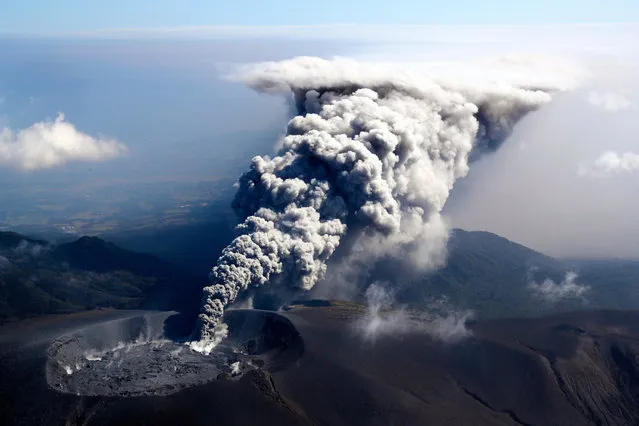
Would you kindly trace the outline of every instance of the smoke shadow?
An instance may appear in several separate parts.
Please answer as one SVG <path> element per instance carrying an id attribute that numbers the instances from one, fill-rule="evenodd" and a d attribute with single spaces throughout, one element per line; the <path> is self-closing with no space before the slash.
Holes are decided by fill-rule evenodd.
<path id="1" fill-rule="evenodd" d="M 166 319 L 163 324 L 163 335 L 168 339 L 174 342 L 182 342 L 188 340 L 193 333 L 196 326 L 197 314 L 192 312 L 181 312 L 171 316 Z"/>

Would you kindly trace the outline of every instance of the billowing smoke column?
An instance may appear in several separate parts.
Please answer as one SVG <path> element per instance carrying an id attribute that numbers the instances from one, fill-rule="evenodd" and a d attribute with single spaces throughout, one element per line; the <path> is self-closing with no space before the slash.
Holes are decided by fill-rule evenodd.
<path id="1" fill-rule="evenodd" d="M 246 289 L 270 284 L 309 290 L 325 275 L 328 259 L 333 255 L 348 231 L 407 241 L 428 238 L 428 233 L 445 228 L 440 213 L 456 180 L 467 174 L 470 155 L 474 148 L 496 148 L 509 133 L 515 121 L 551 99 L 547 91 L 513 86 L 501 83 L 480 87 L 464 86 L 454 87 L 416 74 L 382 69 L 348 60 L 327 60 L 303 57 L 287 61 L 257 65 L 242 75 L 242 80 L 255 89 L 264 92 L 293 92 L 299 114 L 290 121 L 278 152 L 275 157 L 260 156 L 253 158 L 250 170 L 241 177 L 234 205 L 244 216 L 238 236 L 224 251 L 210 274 L 211 285 L 205 288 L 199 326 L 202 342 L 217 340 L 224 330 L 221 321 L 224 309 Z"/>

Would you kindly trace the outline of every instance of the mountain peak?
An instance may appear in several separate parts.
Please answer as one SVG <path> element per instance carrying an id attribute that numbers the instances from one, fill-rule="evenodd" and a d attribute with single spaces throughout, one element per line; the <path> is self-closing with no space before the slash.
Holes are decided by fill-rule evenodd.
<path id="1" fill-rule="evenodd" d="M 82 237 L 68 244 L 69 245 L 91 246 L 100 247 L 102 246 L 107 247 L 117 247 L 111 243 L 96 236 L 82 236 Z"/>

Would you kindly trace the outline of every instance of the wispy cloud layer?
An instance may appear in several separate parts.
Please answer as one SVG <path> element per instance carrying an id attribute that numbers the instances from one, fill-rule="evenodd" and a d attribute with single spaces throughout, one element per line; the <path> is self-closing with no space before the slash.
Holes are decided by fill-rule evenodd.
<path id="1" fill-rule="evenodd" d="M 412 25 L 345 23 L 339 23 L 304 25 L 205 25 L 137 28 L 109 28 L 71 33 L 80 36 L 108 37 L 113 36 L 164 37 L 168 36 L 185 37 L 229 38 L 248 37 L 265 37 L 272 36 L 326 39 L 344 39 L 377 40 L 381 38 L 411 41 L 422 41 L 436 35 L 445 36 L 448 42 L 468 39 L 464 36 L 470 32 L 481 33 L 483 37 L 473 42 L 500 41 L 500 37 L 506 33 L 536 33 L 538 37 L 559 31 L 569 30 L 569 34 L 583 39 L 584 33 L 598 33 L 597 37 L 610 36 L 611 29 L 631 30 L 639 28 L 639 24 L 631 23 L 623 24 L 619 23 L 547 24 L 517 25 Z M 557 44 L 563 40 L 556 40 Z"/>
<path id="2" fill-rule="evenodd" d="M 55 120 L 39 122 L 16 132 L 7 127 L 0 129 L 0 165 L 27 171 L 57 167 L 73 161 L 98 162 L 114 158 L 124 154 L 127 150 L 126 146 L 113 139 L 90 136 L 77 130 L 74 125 L 66 121 L 63 114 L 59 114 Z"/>
<path id="3" fill-rule="evenodd" d="M 596 107 L 602 108 L 604 110 L 613 112 L 630 108 L 633 104 L 629 98 L 622 93 L 610 92 L 603 92 L 591 91 L 588 96 L 587 99 L 590 104 Z"/>

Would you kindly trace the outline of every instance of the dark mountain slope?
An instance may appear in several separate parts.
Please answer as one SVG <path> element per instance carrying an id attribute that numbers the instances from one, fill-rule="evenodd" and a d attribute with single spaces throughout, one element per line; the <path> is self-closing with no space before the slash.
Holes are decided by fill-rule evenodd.
<path id="1" fill-rule="evenodd" d="M 164 261 L 153 256 L 131 252 L 94 237 L 84 237 L 74 242 L 55 246 L 12 233 L 0 233 L 0 320 L 58 313 L 66 313 L 97 308 L 139 308 L 184 309 L 188 305 L 198 305 L 198 300 L 192 298 L 192 294 L 199 292 L 201 287 L 199 280 Z"/>
<path id="2" fill-rule="evenodd" d="M 460 308 L 473 310 L 482 317 L 496 317 L 539 314 L 546 308 L 538 303 L 531 303 L 531 293 L 527 285 L 532 278 L 542 280 L 548 278 L 560 282 L 569 266 L 560 261 L 488 232 L 470 232 L 456 229 L 449 240 L 447 264 L 435 272 L 427 272 L 398 284 L 397 301 L 419 308 L 443 296 L 452 304 Z M 579 305 L 573 302 L 564 308 L 573 308 Z"/>
<path id="3" fill-rule="evenodd" d="M 56 246 L 51 252 L 52 258 L 59 262 L 66 262 L 72 268 L 98 272 L 107 272 L 117 270 L 124 270 L 140 276 L 169 276 L 180 273 L 176 267 L 154 256 L 147 254 L 138 253 L 123 249 L 110 242 L 105 241 L 97 237 L 82 237 L 76 241 Z"/>
<path id="4" fill-rule="evenodd" d="M 581 282 L 590 286 L 589 305 L 594 305 L 603 308 L 639 309 L 639 261 L 631 260 L 620 260 L 610 259 L 608 260 L 569 260 L 565 261 L 579 274 Z"/>
<path id="5" fill-rule="evenodd" d="M 434 272 L 418 272 L 394 258 L 371 268 L 371 279 L 387 281 L 396 291 L 397 302 L 418 309 L 429 308 L 433 301 L 444 298 L 457 309 L 471 309 L 478 319 L 529 316 L 571 310 L 602 308 L 639 309 L 639 262 L 603 260 L 558 260 L 491 233 L 454 230 L 449 241 L 447 265 Z M 0 317 L 38 315 L 50 313 L 70 312 L 98 307 L 163 307 L 190 311 L 192 317 L 198 312 L 202 287 L 208 267 L 196 278 L 160 258 L 127 250 L 96 237 L 84 237 L 72 242 L 53 246 L 42 241 L 26 238 L 14 233 L 0 233 Z M 547 279 L 559 287 L 569 271 L 577 272 L 576 284 L 587 288 L 582 295 L 568 294 L 554 300 L 543 300 L 531 288 L 531 282 L 542 283 Z M 209 268 L 215 261 L 215 253 L 211 253 Z M 203 257 L 202 246 L 193 250 Z M 190 256 L 187 248 L 182 258 Z"/>
<path id="6" fill-rule="evenodd" d="M 471 232 L 455 229 L 452 234 L 449 243 L 447 264 L 437 271 L 407 276 L 393 268 L 388 268 L 392 273 L 385 277 L 399 289 L 396 296 L 399 302 L 421 309 L 442 296 L 457 308 L 474 310 L 479 318 L 490 318 L 530 316 L 573 310 L 603 308 L 626 309 L 639 309 L 639 262 L 626 261 L 596 260 L 579 261 L 555 259 L 494 234 L 486 232 Z M 533 282 L 539 284 L 551 279 L 556 292 L 563 285 L 568 272 L 577 273 L 575 283 L 587 289 L 580 296 L 569 292 L 559 297 L 543 298 L 530 287 Z"/>
<path id="7" fill-rule="evenodd" d="M 21 244 L 28 243 L 33 243 L 42 245 L 46 245 L 46 241 L 33 239 L 26 237 L 14 232 L 4 232 L 0 231 L 0 249 L 13 249 L 17 247 Z"/>

